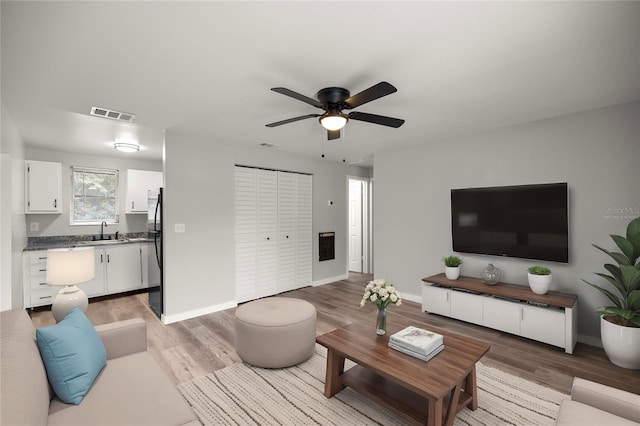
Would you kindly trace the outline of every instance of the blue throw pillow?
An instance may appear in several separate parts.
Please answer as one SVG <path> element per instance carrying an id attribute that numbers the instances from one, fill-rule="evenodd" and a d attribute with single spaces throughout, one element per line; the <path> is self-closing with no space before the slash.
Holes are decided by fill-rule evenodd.
<path id="1" fill-rule="evenodd" d="M 92 385 L 95 379 L 106 364 L 106 350 L 93 325 L 79 308 L 73 308 L 64 319 L 55 325 L 36 329 L 36 339 L 49 381 L 55 393 L 62 402 L 78 405 L 82 400 Z"/>

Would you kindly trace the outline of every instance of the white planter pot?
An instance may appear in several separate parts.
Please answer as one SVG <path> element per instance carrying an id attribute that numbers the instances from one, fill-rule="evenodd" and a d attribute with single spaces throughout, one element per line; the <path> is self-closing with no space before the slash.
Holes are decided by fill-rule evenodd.
<path id="1" fill-rule="evenodd" d="M 640 328 L 628 327 L 619 326 L 608 321 L 601 317 L 601 337 L 604 350 L 610 361 L 616 365 L 624 368 L 637 370 L 640 369 Z"/>
<path id="2" fill-rule="evenodd" d="M 456 280 L 459 278 L 460 272 L 460 267 L 446 267 L 445 265 L 445 274 L 448 280 Z"/>
<path id="3" fill-rule="evenodd" d="M 534 293 L 542 295 L 547 293 L 550 287 L 552 280 L 552 274 L 546 275 L 535 275 L 528 272 L 528 282 L 531 289 Z"/>

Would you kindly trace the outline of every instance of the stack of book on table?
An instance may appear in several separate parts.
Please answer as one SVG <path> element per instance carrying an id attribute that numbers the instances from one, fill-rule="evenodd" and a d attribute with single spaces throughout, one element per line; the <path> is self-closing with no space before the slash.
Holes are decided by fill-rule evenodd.
<path id="1" fill-rule="evenodd" d="M 389 347 L 404 353 L 426 361 L 428 361 L 444 349 L 443 340 L 443 336 L 433 332 L 415 327 L 410 326 L 390 336 L 389 341 Z"/>

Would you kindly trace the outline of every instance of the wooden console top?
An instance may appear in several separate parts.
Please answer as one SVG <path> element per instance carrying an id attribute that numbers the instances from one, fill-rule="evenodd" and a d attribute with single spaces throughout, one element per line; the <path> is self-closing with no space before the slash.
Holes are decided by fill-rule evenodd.
<path id="1" fill-rule="evenodd" d="M 528 286 L 500 282 L 494 285 L 489 285 L 485 283 L 479 278 L 460 276 L 458 280 L 451 280 L 447 279 L 444 273 L 439 274 L 421 279 L 422 281 L 444 287 L 464 289 L 486 294 L 513 299 L 543 303 L 552 306 L 564 308 L 572 308 L 575 304 L 577 300 L 577 295 L 554 291 L 550 291 L 543 295 L 535 294 Z"/>

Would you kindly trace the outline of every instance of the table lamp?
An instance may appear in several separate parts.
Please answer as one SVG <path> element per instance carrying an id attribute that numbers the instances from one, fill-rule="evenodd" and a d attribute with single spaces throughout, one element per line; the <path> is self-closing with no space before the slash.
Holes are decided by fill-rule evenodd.
<path id="1" fill-rule="evenodd" d="M 86 294 L 75 285 L 95 279 L 95 260 L 93 247 L 77 248 L 51 249 L 47 251 L 46 284 L 64 286 L 55 298 L 52 304 L 52 311 L 54 318 L 57 322 L 61 321 L 74 307 L 79 307 L 84 313 L 88 305 L 88 299 Z"/>

